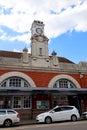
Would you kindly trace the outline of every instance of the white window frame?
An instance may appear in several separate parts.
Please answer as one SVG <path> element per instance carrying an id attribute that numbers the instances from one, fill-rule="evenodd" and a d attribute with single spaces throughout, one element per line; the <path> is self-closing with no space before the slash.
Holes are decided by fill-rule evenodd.
<path id="1" fill-rule="evenodd" d="M 26 95 L 24 96 L 13 96 L 13 100 L 12 107 L 15 109 L 31 109 L 32 105 L 32 99 L 31 95 L 27 96 Z M 20 107 L 13 107 L 15 106 L 14 102 L 15 104 L 14 99 L 15 97 L 19 97 L 20 99 L 19 103 Z M 29 101 L 29 106 L 28 107 L 24 107 L 24 97 L 27 97 L 25 98 L 29 97 L 30 98 Z"/>
<path id="2" fill-rule="evenodd" d="M 32 104 L 31 97 L 32 96 L 23 96 L 23 109 L 31 109 Z M 28 104 L 29 102 L 28 107 L 24 106 L 25 105 L 24 100 L 25 102 L 24 97 L 29 99 L 29 100 Z M 27 105 L 27 104 L 26 103 L 26 105 Z"/>
<path id="3" fill-rule="evenodd" d="M 60 79 L 56 81 L 53 87 L 55 88 L 76 88 L 76 87 L 70 80 L 64 79 Z M 63 83 L 63 86 L 61 86 L 60 82 L 59 84 L 60 80 L 62 82 L 63 81 L 62 85 Z M 65 85 L 65 82 L 67 82 L 67 85 Z M 72 84 L 73 87 L 71 87 Z M 66 87 L 64 87 L 64 86 L 65 86 Z"/>
<path id="4" fill-rule="evenodd" d="M 14 77 L 16 76 L 9 78 L 5 80 L 1 83 L 1 87 L 9 87 L 12 88 L 10 87 L 19 88 L 24 87 L 28 88 L 31 87 L 29 83 L 25 80 L 19 77 Z M 14 86 L 14 85 L 10 86 L 10 81 L 11 79 L 16 79 L 20 80 L 21 84 L 20 82 L 20 86 Z M 3 86 L 3 85 L 6 81 L 6 86 Z M 17 80 L 14 80 L 15 82 L 15 84 L 17 84 L 16 81 Z M 27 86 L 24 86 L 24 84 L 25 82 Z M 17 81 L 17 82 L 18 82 L 19 81 Z"/>

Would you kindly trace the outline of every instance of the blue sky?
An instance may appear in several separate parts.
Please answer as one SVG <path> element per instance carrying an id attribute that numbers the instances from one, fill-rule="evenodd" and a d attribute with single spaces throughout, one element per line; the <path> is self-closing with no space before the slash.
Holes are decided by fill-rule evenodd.
<path id="1" fill-rule="evenodd" d="M 49 45 L 48 43 L 49 50 L 49 54 L 50 56 L 53 50 L 55 50 L 56 51 L 58 56 L 60 56 L 65 57 L 74 62 L 78 64 L 81 61 L 85 61 L 87 62 L 87 35 L 87 0 L 21 0 L 21 4 L 19 0 L 0 0 L 0 50 L 13 51 L 17 51 L 21 52 L 24 48 L 25 47 L 27 47 L 30 53 L 30 40 L 31 34 L 30 30 L 32 22 L 35 20 L 39 20 L 44 22 L 45 26 L 45 34 L 49 39 Z"/>

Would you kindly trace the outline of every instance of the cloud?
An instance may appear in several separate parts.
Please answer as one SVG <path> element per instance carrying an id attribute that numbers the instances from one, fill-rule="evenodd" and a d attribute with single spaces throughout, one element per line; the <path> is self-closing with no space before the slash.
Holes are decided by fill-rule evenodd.
<path id="1" fill-rule="evenodd" d="M 27 43 L 26 44 L 30 43 L 30 35 L 28 34 L 21 34 L 23 35 L 18 35 L 13 37 L 9 37 L 10 42 L 11 41 L 15 41 L 18 40 L 19 41 Z"/>
<path id="2" fill-rule="evenodd" d="M 13 52 L 14 51 L 15 52 L 19 52 L 21 51 L 14 48 Z"/>
<path id="3" fill-rule="evenodd" d="M 4 26 L 9 28 L 16 32 L 17 32 L 17 35 L 15 36 L 11 36 L 7 33 L 5 29 L 1 31 L 0 32 L 0 39 L 13 41 L 15 40 L 22 41 L 28 44 L 29 42 L 30 44 L 30 38 L 31 36 L 30 31 L 31 25 L 34 20 L 40 20 L 44 22 L 45 26 L 45 35 L 49 37 L 47 38 L 53 38 L 57 37 L 62 34 L 67 32 L 68 31 L 72 32 L 74 30 L 79 32 L 80 31 L 86 32 L 87 30 L 87 0 L 60 0 L 62 1 L 54 0 L 21 0 L 21 2 L 17 0 L 10 0 L 8 1 L 4 0 L 0 0 L 0 26 Z M 18 35 L 18 33 L 23 33 L 21 34 L 23 35 Z"/>

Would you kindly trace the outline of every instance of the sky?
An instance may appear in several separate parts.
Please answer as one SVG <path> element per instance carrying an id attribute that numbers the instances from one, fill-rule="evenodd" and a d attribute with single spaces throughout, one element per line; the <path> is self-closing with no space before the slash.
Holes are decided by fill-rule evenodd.
<path id="1" fill-rule="evenodd" d="M 25 47 L 27 47 L 30 54 L 31 50 L 30 43 L 31 33 L 30 29 L 32 24 L 34 20 L 38 20 L 43 22 L 45 25 L 44 29 L 45 33 L 45 34 L 49 39 L 48 47 L 49 49 L 49 55 L 51 55 L 53 51 L 56 51 L 58 57 L 64 57 L 72 61 L 77 64 L 82 61 L 87 63 L 87 0 L 0 0 L 0 50 L 22 52 Z"/>

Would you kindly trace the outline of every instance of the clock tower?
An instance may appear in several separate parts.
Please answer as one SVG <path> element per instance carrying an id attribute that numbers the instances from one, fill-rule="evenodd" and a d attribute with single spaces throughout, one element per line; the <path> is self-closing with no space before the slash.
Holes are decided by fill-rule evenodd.
<path id="1" fill-rule="evenodd" d="M 36 58 L 37 59 L 39 58 L 42 59 L 40 58 L 44 59 L 42 58 L 47 59 L 49 57 L 48 52 L 48 39 L 44 34 L 44 26 L 43 22 L 39 21 L 35 21 L 32 23 L 31 30 L 31 54 L 34 59 Z"/>
<path id="2" fill-rule="evenodd" d="M 35 21 L 32 23 L 31 32 L 31 36 L 38 35 L 43 35 L 44 33 L 44 26 L 43 22 L 39 21 Z"/>

